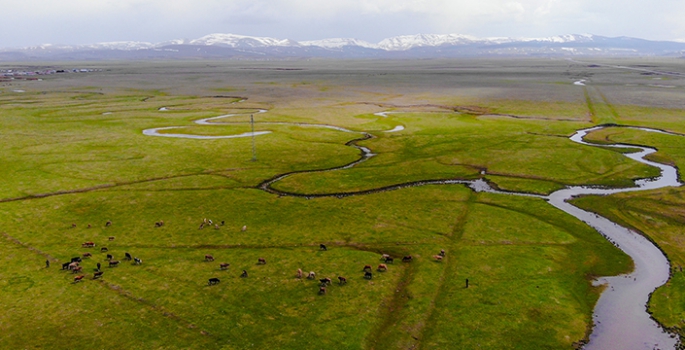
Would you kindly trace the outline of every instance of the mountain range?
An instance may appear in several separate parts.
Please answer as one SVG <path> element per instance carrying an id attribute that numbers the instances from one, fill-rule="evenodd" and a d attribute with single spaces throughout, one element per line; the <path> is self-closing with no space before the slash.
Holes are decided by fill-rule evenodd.
<path id="1" fill-rule="evenodd" d="M 377 58 L 392 59 L 503 56 L 666 56 L 681 57 L 685 55 L 685 43 L 669 41 L 655 41 L 626 37 L 608 37 L 585 34 L 564 35 L 542 38 L 513 38 L 505 37 L 483 38 L 457 34 L 425 34 L 398 36 L 384 39 L 375 44 L 361 40 L 348 38 L 338 38 L 299 42 L 295 40 L 227 34 L 210 34 L 194 40 L 182 39 L 156 43 L 131 41 L 107 42 L 85 45 L 43 45 L 19 48 L 0 48 L 0 61 L 48 60 L 162 59 L 286 59 L 309 58 Z"/>

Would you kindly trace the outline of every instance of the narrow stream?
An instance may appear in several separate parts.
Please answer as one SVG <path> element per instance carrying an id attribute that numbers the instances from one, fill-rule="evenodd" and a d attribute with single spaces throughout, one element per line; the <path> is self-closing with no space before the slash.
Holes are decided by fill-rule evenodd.
<path id="1" fill-rule="evenodd" d="M 555 207 L 575 217 L 589 225 L 633 259 L 635 268 L 630 274 L 600 278 L 592 283 L 607 286 L 598 301 L 593 314 L 594 327 L 585 350 L 604 349 L 676 349 L 677 336 L 666 332 L 647 313 L 646 306 L 650 294 L 669 279 L 670 264 L 664 254 L 652 243 L 644 237 L 605 218 L 574 206 L 566 201 L 574 197 L 585 195 L 606 195 L 622 192 L 642 191 L 680 185 L 676 167 L 648 161 L 644 157 L 655 152 L 654 148 L 622 144 L 598 145 L 584 141 L 584 136 L 591 132 L 612 126 L 599 126 L 577 131 L 569 140 L 588 146 L 637 149 L 641 151 L 623 154 L 634 160 L 661 169 L 661 175 L 657 178 L 635 180 L 635 187 L 617 189 L 575 186 L 556 191 L 547 196 L 495 190 L 483 179 L 472 180 L 448 179 L 424 180 L 359 191 L 317 194 L 292 193 L 272 188 L 273 184 L 295 174 L 335 171 L 351 168 L 366 161 L 375 155 L 367 148 L 356 143 L 375 137 L 368 133 L 361 133 L 363 137 L 350 141 L 346 145 L 360 149 L 360 158 L 348 164 L 326 169 L 296 171 L 276 176 L 261 183 L 258 188 L 273 194 L 306 198 L 335 197 L 339 198 L 376 193 L 417 186 L 463 184 L 475 191 L 542 198 Z M 143 131 L 144 135 L 202 139 L 252 136 L 252 133 L 221 136 L 202 136 L 186 134 L 164 134 L 157 131 L 183 127 L 162 127 Z M 307 126 L 328 128 L 346 132 L 358 132 L 330 125 L 276 122 L 269 122 L 265 124 Z M 200 125 L 233 124 L 229 122 L 218 123 L 213 120 L 237 115 L 231 114 L 195 121 Z M 655 129 L 630 127 L 648 132 L 669 133 Z M 387 117 L 387 112 L 375 113 L 380 117 Z M 387 132 L 395 132 L 402 129 L 398 127 Z M 261 109 L 258 113 L 267 112 Z M 254 134 L 263 134 L 269 131 Z"/>

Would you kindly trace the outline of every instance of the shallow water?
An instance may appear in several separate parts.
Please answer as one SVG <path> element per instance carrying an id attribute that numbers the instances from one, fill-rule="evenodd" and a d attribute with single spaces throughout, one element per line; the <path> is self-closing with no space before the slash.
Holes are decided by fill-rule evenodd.
<path id="1" fill-rule="evenodd" d="M 657 288 L 667 282 L 669 276 L 670 264 L 662 252 L 650 241 L 633 231 L 618 225 L 603 217 L 580 209 L 565 201 L 579 195 L 606 195 L 616 193 L 648 190 L 672 186 L 676 187 L 682 185 L 678 180 L 677 169 L 671 166 L 653 162 L 643 159 L 647 155 L 657 151 L 652 148 L 621 144 L 614 144 L 603 147 L 641 149 L 637 152 L 624 155 L 645 164 L 657 167 L 661 170 L 661 176 L 654 179 L 643 179 L 635 181 L 636 187 L 617 189 L 579 187 L 571 187 L 554 192 L 548 196 L 549 203 L 585 222 L 630 256 L 634 260 L 635 269 L 630 274 L 610 277 L 604 277 L 597 280 L 594 285 L 605 284 L 606 288 L 599 298 L 593 314 L 594 327 L 589 342 L 583 349 L 674 349 L 678 340 L 662 329 L 647 313 L 646 306 L 650 294 Z M 583 137 L 588 133 L 602 128 L 602 126 L 578 131 L 570 139 L 575 142 L 592 146 L 597 146 L 584 141 Z M 649 132 L 667 133 L 659 130 L 644 128 L 635 128 Z"/>

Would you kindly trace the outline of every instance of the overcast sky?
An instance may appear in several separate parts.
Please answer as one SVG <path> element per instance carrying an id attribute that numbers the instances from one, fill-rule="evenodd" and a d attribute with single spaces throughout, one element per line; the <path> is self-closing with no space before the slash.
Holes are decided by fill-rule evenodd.
<path id="1" fill-rule="evenodd" d="M 564 34 L 593 34 L 607 36 L 626 36 L 656 40 L 685 40 L 685 0 L 192 0 L 0 0 L 0 47 L 13 47 L 43 44 L 84 44 L 109 41 L 145 41 L 155 43 L 175 39 L 195 39 L 211 33 L 228 33 L 255 36 L 264 36 L 301 41 L 340 37 L 356 38 L 375 43 L 386 37 L 414 34 L 465 34 L 481 37 L 503 36 L 512 37 L 543 37 Z"/>

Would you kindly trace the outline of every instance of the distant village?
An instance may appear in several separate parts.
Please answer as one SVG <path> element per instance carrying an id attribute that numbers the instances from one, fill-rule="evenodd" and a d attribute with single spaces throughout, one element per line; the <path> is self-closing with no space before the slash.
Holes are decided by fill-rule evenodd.
<path id="1" fill-rule="evenodd" d="M 15 80 L 43 80 L 39 77 L 41 76 L 57 74 L 78 73 L 87 73 L 99 71 L 102 71 L 102 69 L 80 69 L 53 69 L 31 70 L 30 71 L 18 69 L 0 69 L 0 82 L 5 82 Z"/>

